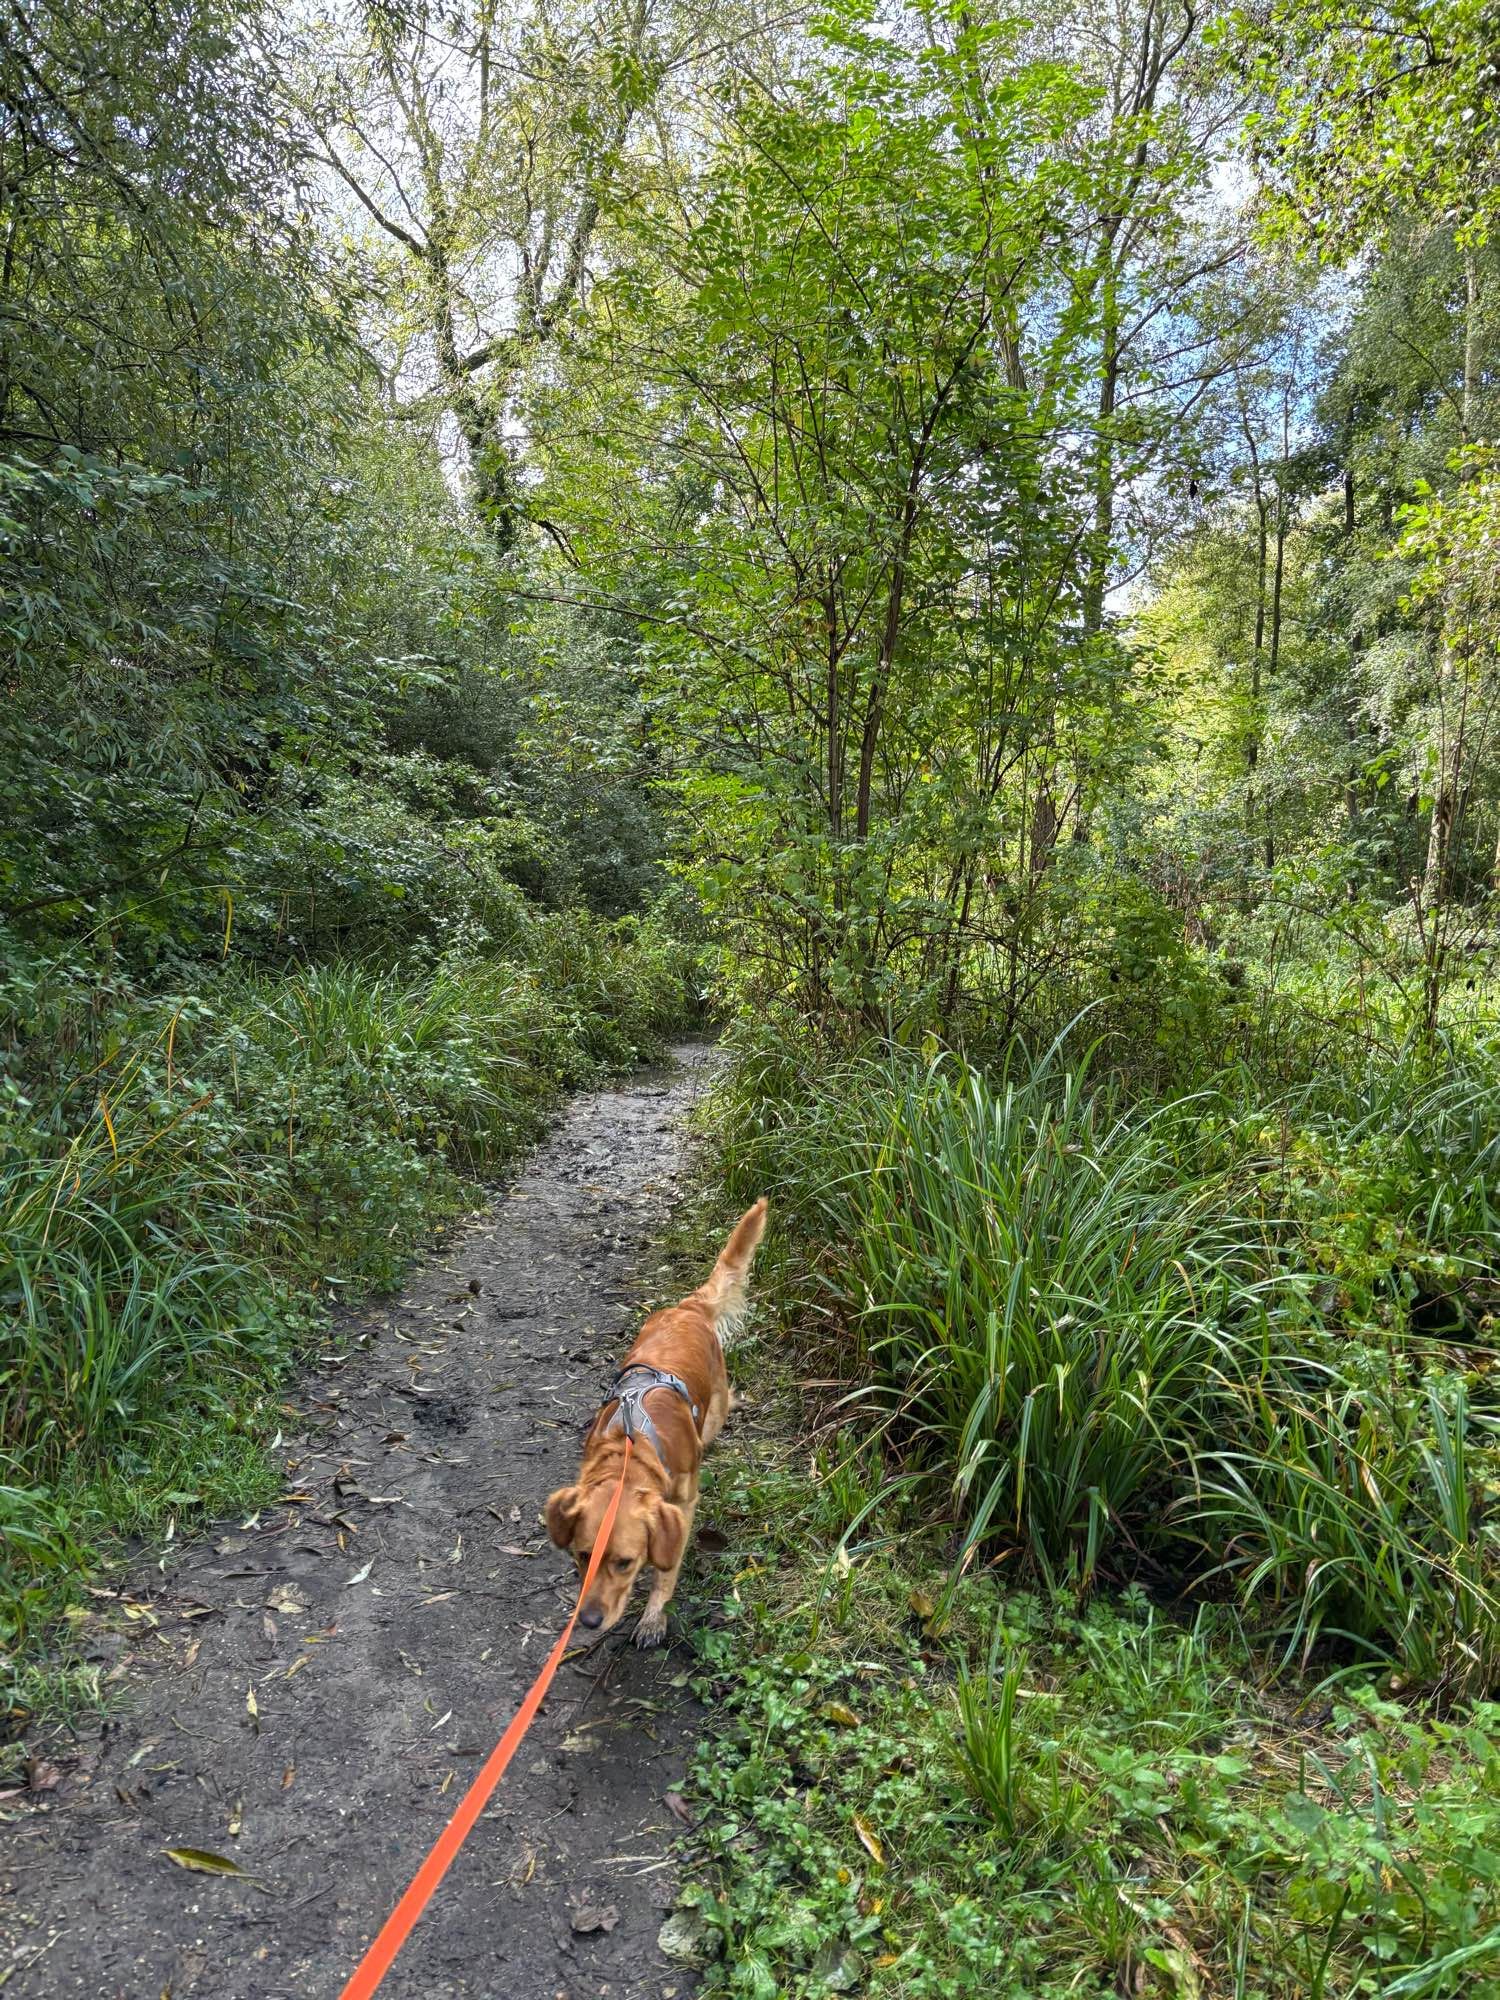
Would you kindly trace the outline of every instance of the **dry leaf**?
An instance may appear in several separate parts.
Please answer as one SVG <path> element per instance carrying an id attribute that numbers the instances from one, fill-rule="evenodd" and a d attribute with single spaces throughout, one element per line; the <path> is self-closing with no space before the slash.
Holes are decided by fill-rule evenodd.
<path id="1" fill-rule="evenodd" d="M 246 1700 L 246 1709 L 256 1733 L 259 1734 L 259 1709 L 255 1691 L 252 1684 L 248 1690 Z"/>
<path id="2" fill-rule="evenodd" d="M 571 1928 L 575 1934 L 584 1935 L 611 1932 L 619 1922 L 619 1911 L 613 1904 L 600 1907 L 584 1904 L 573 1910 L 570 1920 Z"/>
<path id="3" fill-rule="evenodd" d="M 295 1779 L 296 1771 L 295 1765 L 290 1765 L 283 1771 L 280 1788 L 284 1791 L 290 1788 Z"/>
<path id="4" fill-rule="evenodd" d="M 344 1587 L 354 1587 L 362 1583 L 368 1578 L 373 1567 L 373 1558 L 349 1579 Z"/>
<path id="5" fill-rule="evenodd" d="M 845 1727 L 859 1727 L 861 1719 L 853 1709 L 841 1702 L 831 1701 L 823 1706 L 820 1712 L 825 1719 Z"/>
<path id="6" fill-rule="evenodd" d="M 881 1843 L 870 1824 L 860 1814 L 854 1814 L 852 1823 L 858 1839 L 874 1863 L 880 1867 L 884 1867 L 884 1855 Z"/>
<path id="7" fill-rule="evenodd" d="M 49 1791 L 57 1788 L 62 1778 L 62 1772 L 57 1765 L 41 1758 L 33 1758 L 27 1764 L 27 1786 L 33 1792 Z"/>
<path id="8" fill-rule="evenodd" d="M 243 1818 L 243 1799 L 237 1799 L 231 1811 L 227 1826 L 227 1832 L 230 1838 L 237 1838 L 242 1830 Z"/>
<path id="9" fill-rule="evenodd" d="M 681 1794 L 673 1789 L 664 1794 L 664 1802 L 675 1817 L 685 1825 L 691 1826 L 693 1823 L 692 1816 Z"/>

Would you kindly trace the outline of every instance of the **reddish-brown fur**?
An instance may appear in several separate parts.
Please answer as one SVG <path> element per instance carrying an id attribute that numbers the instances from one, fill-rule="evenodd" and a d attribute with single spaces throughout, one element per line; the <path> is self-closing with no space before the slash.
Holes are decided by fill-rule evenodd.
<path id="1" fill-rule="evenodd" d="M 645 1437 L 636 1440 L 608 1550 L 579 1615 L 588 1629 L 608 1630 L 622 1618 L 640 1570 L 648 1564 L 657 1572 L 647 1605 L 634 1637 L 638 1646 L 658 1645 L 666 1632 L 666 1614 L 691 1534 L 702 1455 L 724 1425 L 730 1398 L 720 1327 L 739 1308 L 753 1259 L 764 1230 L 767 1205 L 764 1197 L 739 1219 L 706 1283 L 675 1306 L 648 1317 L 622 1364 L 647 1363 L 681 1377 L 700 1416 L 670 1387 L 651 1391 L 646 1408 L 662 1442 L 666 1465 Z M 577 1483 L 552 1493 L 544 1511 L 549 1534 L 557 1546 L 571 1551 L 582 1575 L 619 1475 L 625 1446 L 623 1430 L 607 1428 L 617 1406 L 613 1400 L 603 1406 L 587 1439 Z"/>

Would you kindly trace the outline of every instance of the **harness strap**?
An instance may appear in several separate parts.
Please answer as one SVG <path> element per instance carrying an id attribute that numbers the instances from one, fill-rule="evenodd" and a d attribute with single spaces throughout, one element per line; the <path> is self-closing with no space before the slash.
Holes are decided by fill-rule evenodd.
<path id="1" fill-rule="evenodd" d="M 646 1363 L 631 1363 L 620 1371 L 611 1387 L 610 1396 L 618 1406 L 605 1427 L 606 1433 L 620 1427 L 632 1443 L 641 1436 L 650 1444 L 665 1468 L 671 1470 L 662 1442 L 645 1404 L 645 1397 L 654 1390 L 666 1388 L 680 1395 L 689 1406 L 696 1424 L 701 1414 L 686 1383 L 675 1374 Z"/>

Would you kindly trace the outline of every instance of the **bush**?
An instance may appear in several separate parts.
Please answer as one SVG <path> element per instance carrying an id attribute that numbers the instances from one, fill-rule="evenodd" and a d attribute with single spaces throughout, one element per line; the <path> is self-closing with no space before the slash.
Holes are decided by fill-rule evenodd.
<path id="1" fill-rule="evenodd" d="M 1356 1657 L 1394 1656 L 1413 1679 L 1484 1688 L 1496 1673 L 1496 1545 L 1484 1514 L 1496 1467 L 1494 1399 L 1486 1377 L 1411 1330 L 1404 1313 L 1351 1339 L 1320 1257 L 1326 1211 L 1265 1147 L 1298 1117 L 1326 1145 L 1351 1129 L 1346 1103 L 1244 1104 L 1234 1076 L 1219 1090 L 1141 1110 L 1086 1086 L 1086 1066 L 1018 1057 L 992 1081 L 949 1056 L 884 1052 L 832 1062 L 793 1057 L 776 1036 L 745 1034 L 720 1118 L 725 1164 L 737 1196 L 774 1188 L 782 1220 L 813 1254 L 814 1306 L 873 1410 L 903 1469 L 951 1508 L 965 1553 L 1019 1548 L 1045 1573 L 1129 1575 L 1144 1558 L 1193 1588 L 1229 1581 L 1294 1651 L 1331 1643 Z M 1423 1095 L 1407 1079 L 1400 1209 L 1429 1259 L 1493 1271 L 1499 1246 L 1488 1197 L 1469 1186 L 1490 1155 L 1485 1120 L 1461 1115 L 1458 1083 L 1449 1077 Z"/>
<path id="2" fill-rule="evenodd" d="M 225 980 L 210 998 L 180 997 L 110 1015 L 72 1055 L 12 1034 L 7 1115 L 0 1122 L 0 1453 L 12 1637 L 37 1584 L 73 1566 L 78 1546 L 127 1490 L 133 1519 L 213 1498 L 197 1477 L 186 1495 L 149 1467 L 175 1464 L 175 1441 L 198 1424 L 231 1433 L 317 1320 L 317 1300 L 393 1283 L 437 1219 L 473 1201 L 475 1186 L 534 1138 L 561 1090 L 647 1053 L 691 1013 L 691 953 L 653 921 L 610 925 L 558 914 L 534 919 L 528 938 L 537 962 L 456 958 L 425 974 L 346 963 Z"/>

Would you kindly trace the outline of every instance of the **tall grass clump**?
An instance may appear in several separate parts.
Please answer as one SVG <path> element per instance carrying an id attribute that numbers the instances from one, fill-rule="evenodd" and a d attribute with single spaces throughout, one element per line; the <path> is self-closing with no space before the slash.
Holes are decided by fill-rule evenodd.
<path id="1" fill-rule="evenodd" d="M 811 1252 L 817 1310 L 844 1354 L 853 1400 L 873 1409 L 903 1477 L 941 1498 L 959 1531 L 960 1562 L 1016 1550 L 1044 1574 L 1090 1583 L 1147 1565 L 1184 1588 L 1234 1591 L 1297 1656 L 1393 1657 L 1416 1679 L 1488 1687 L 1497 1670 L 1494 1531 L 1484 1517 L 1496 1470 L 1494 1397 L 1487 1376 L 1413 1331 L 1386 1264 L 1387 1321 L 1351 1330 L 1339 1317 L 1370 1299 L 1328 1266 L 1323 1225 L 1336 1192 L 1289 1165 L 1334 1128 L 1308 1125 L 1313 1106 L 1249 1107 L 1224 1089 L 1138 1108 L 1089 1078 L 1087 1063 L 1015 1056 L 990 1078 L 951 1055 L 892 1051 L 804 1065 L 768 1037 L 750 1039 L 728 1091 L 722 1135 L 726 1165 L 739 1193 L 772 1187 L 791 1230 Z M 1408 1129 L 1447 1133 L 1447 1150 L 1409 1147 L 1389 1198 L 1411 1222 L 1391 1239 L 1428 1258 L 1451 1254 L 1472 1277 L 1493 1255 L 1483 1197 L 1457 1191 L 1491 1142 L 1445 1079 L 1404 1094 Z"/>
<path id="2" fill-rule="evenodd" d="M 944 1055 L 921 1065 L 899 1058 L 852 1064 L 827 1089 L 841 1107 L 837 1138 L 814 1116 L 804 1171 L 816 1175 L 824 1226 L 839 1260 L 826 1279 L 833 1305 L 857 1334 L 886 1421 L 908 1460 L 948 1483 L 968 1543 L 1012 1538 L 1046 1566 L 1067 1566 L 1086 1582 L 1117 1539 L 1147 1533 L 1219 1417 L 1225 1385 L 1256 1377 L 1276 1341 L 1286 1286 L 1267 1266 L 1262 1226 L 1236 1207 L 1222 1174 L 1195 1171 L 1185 1158 L 1182 1106 L 1132 1118 L 1105 1092 L 1089 1093 L 1084 1070 L 1018 1064 L 995 1084 Z"/>
<path id="3" fill-rule="evenodd" d="M 221 978 L 212 991 L 113 1010 L 100 1029 L 40 1048 L 20 1034 L 0 1043 L 0 1081 L 8 1085 L 0 1141 L 0 1642 L 17 1639 L 104 1527 L 141 1527 L 168 1510 L 238 1503 L 240 1482 L 254 1475 L 255 1409 L 330 1300 L 392 1283 L 437 1222 L 475 1200 L 478 1184 L 536 1136 L 560 1092 L 651 1050 L 692 1012 L 690 952 L 647 926 L 538 916 L 529 960 L 476 957 L 402 969 L 348 962 Z"/>

